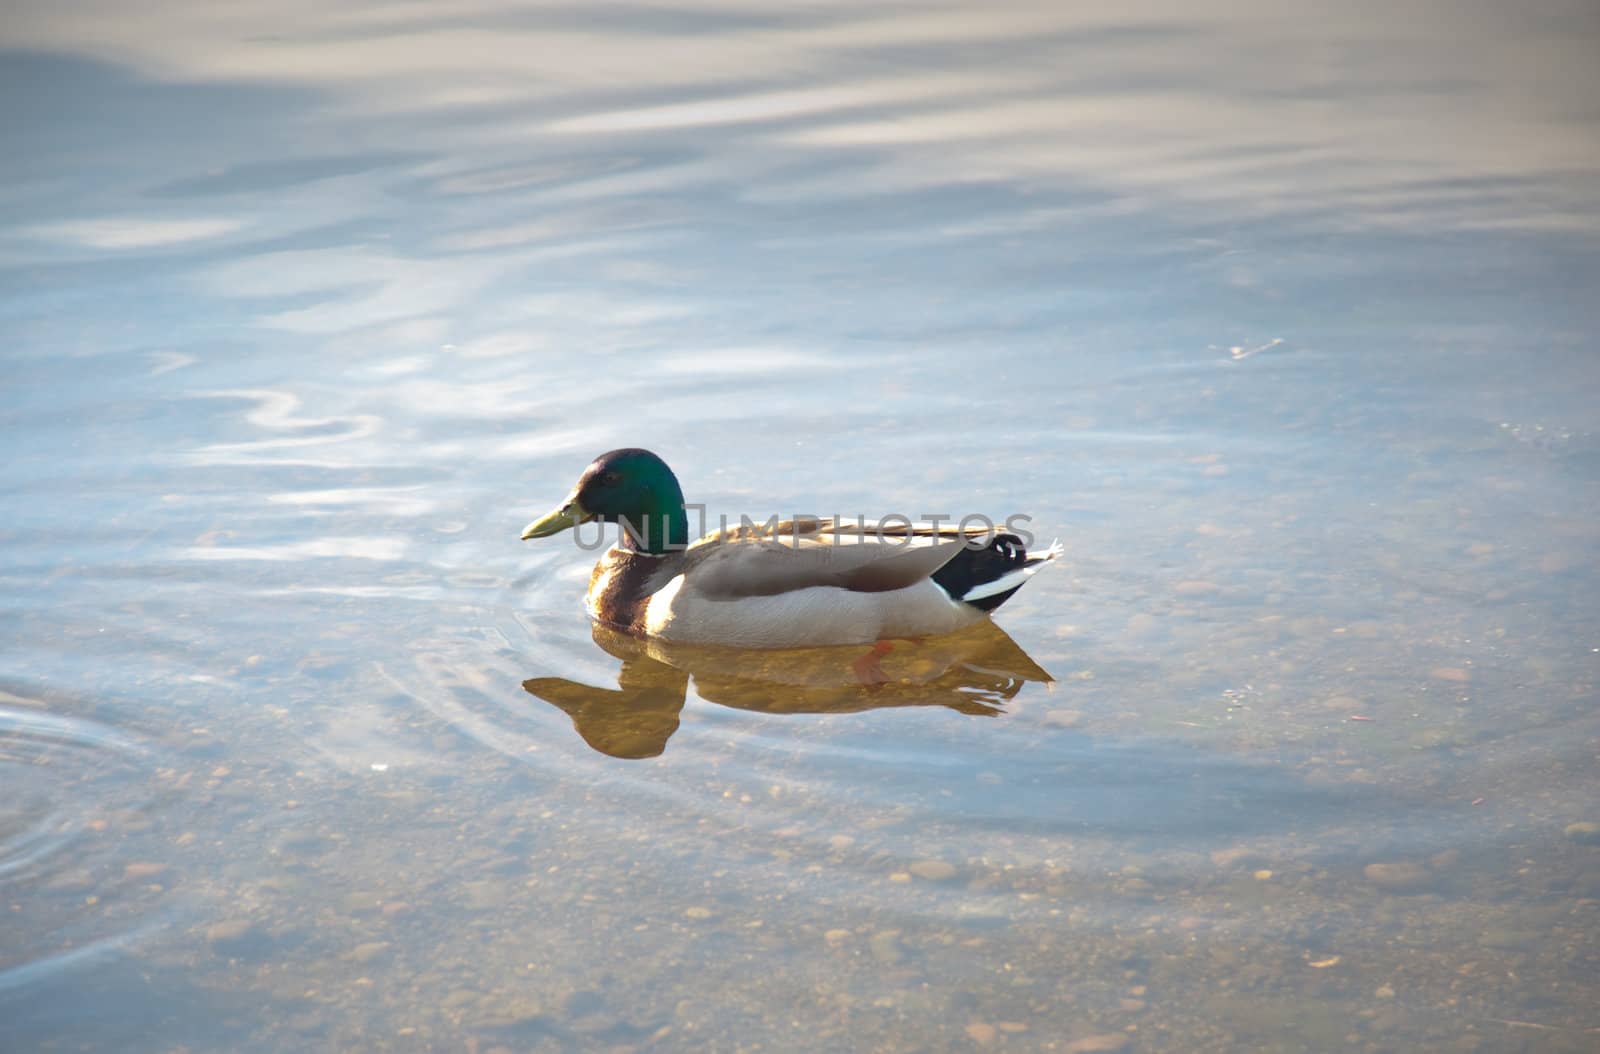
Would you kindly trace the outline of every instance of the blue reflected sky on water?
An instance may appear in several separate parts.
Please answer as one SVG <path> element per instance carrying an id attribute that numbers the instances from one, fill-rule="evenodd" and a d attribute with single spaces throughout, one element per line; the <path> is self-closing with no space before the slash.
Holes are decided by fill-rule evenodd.
<path id="1" fill-rule="evenodd" d="M 1318 1048 L 1280 1008 L 1414 1050 L 1477 1041 L 1582 1050 L 1591 1002 L 1586 823 L 1595 819 L 1596 534 L 1600 127 L 1593 5 L 1126 5 L 1101 13 L 1044 5 L 535 5 L 480 3 L 362 6 L 11 5 L 0 41 L 0 326 L 3 330 L 0 757 L 23 802 L 0 815 L 0 889 L 28 922 L 0 956 L 0 996 L 27 999 L 24 1036 L 113 1048 L 119 1037 L 75 1016 L 83 990 L 132 1016 L 146 1048 L 288 1049 L 382 1032 L 401 1046 L 752 1043 L 797 1050 L 820 1035 L 927 1046 L 1121 1033 L 1133 1049 Z M 619 671 L 580 619 L 588 554 L 514 538 L 600 450 L 634 443 L 667 453 L 692 499 L 733 514 L 1026 512 L 1070 557 L 1007 604 L 998 622 L 1058 684 L 1024 684 L 993 719 L 908 703 L 778 715 L 698 672 L 659 758 L 627 763 L 589 750 L 566 714 L 521 690 L 527 677 L 611 688 Z M 1478 962 L 1526 982 L 1458 988 L 1456 968 Z M 748 978 L 743 954 L 783 961 L 789 985 Z M 1362 869 L 1399 860 L 1425 873 L 1409 887 Z M 1277 972 L 1270 983 L 1226 956 L 1231 941 Z M 1439 954 L 1395 959 L 1384 926 Z M 1496 1017 L 1548 1024 L 1549 1031 L 1483 1032 Z M 1403 1009 L 1374 1009 L 1372 991 L 1394 983 Z M 183 1012 L 196 1000 L 227 1014 L 209 1026 Z M 1307 981 L 1302 959 L 1345 961 Z"/>

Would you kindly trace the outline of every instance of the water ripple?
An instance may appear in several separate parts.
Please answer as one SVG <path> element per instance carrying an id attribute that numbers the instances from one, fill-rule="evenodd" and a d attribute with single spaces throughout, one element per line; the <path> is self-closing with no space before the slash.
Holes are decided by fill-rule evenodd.
<path id="1" fill-rule="evenodd" d="M 0 768 L 14 793 L 4 815 L 3 835 L 0 839 L 0 880 L 15 881 L 37 873 L 46 860 L 81 835 L 85 818 L 103 803 L 87 800 L 75 790 L 81 784 L 106 784 L 141 767 L 148 755 L 144 747 L 116 730 L 92 721 L 0 705 Z M 10 700 L 32 703 L 7 692 Z"/>
<path id="2" fill-rule="evenodd" d="M 0 692 L 0 783 L 7 787 L 6 803 L 0 807 L 0 892 L 11 902 L 28 904 L 28 911 L 16 917 L 0 960 L 0 992 L 98 962 L 135 942 L 162 922 L 149 914 L 156 906 L 142 868 L 162 866 L 128 864 L 127 842 L 116 835 L 141 829 L 150 801 L 148 782 L 160 763 L 159 751 L 102 722 L 46 710 L 46 702 L 18 692 Z M 142 881 L 147 885 L 133 896 L 130 884 Z"/>

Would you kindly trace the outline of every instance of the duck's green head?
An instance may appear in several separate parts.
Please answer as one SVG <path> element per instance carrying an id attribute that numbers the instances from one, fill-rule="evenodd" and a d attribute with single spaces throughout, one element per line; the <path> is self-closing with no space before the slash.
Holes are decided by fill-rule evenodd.
<path id="1" fill-rule="evenodd" d="M 676 477 L 663 460 L 647 449 L 625 448 L 604 453 L 587 467 L 566 499 L 558 508 L 525 527 L 521 536 L 524 540 L 551 536 L 578 524 L 597 521 L 623 523 L 622 546 L 657 553 L 687 545 L 687 519 L 682 492 Z"/>

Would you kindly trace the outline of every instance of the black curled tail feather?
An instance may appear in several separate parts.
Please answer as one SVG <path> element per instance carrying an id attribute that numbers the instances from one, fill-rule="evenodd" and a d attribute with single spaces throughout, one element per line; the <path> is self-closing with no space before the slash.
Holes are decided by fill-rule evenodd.
<path id="1" fill-rule="evenodd" d="M 1001 533 L 996 535 L 988 546 L 981 548 L 965 548 L 930 577 L 953 598 L 987 612 L 995 609 L 1021 587 L 1026 576 L 1016 574 L 1029 564 L 1028 556 L 1020 538 L 1013 534 Z M 1008 588 L 984 589 L 1000 582 L 1014 575 L 1017 581 Z"/>

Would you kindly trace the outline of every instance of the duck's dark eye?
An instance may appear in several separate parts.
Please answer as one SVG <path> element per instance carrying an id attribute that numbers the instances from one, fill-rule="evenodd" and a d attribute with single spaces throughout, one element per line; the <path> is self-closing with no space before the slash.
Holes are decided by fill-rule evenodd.
<path id="1" fill-rule="evenodd" d="M 620 475 L 614 471 L 608 471 L 602 474 L 601 479 L 602 483 L 609 485 L 616 485 L 620 480 Z"/>

